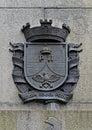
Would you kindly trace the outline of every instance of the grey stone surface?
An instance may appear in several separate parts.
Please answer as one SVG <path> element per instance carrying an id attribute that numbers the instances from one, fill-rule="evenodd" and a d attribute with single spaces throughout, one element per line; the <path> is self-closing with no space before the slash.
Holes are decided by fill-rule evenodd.
<path id="1" fill-rule="evenodd" d="M 52 123 L 53 121 L 57 123 L 59 123 L 59 128 L 63 126 L 61 125 L 62 119 L 62 118 L 61 114 L 62 116 L 61 112 L 51 111 L 53 112 L 49 111 L 0 111 L 0 130 L 47 130 L 47 128 L 49 124 L 47 123 L 46 122 L 46 121 L 50 121 Z M 53 119 L 55 120 L 52 120 Z"/>
<path id="2" fill-rule="evenodd" d="M 73 101 L 76 102 L 91 102 L 92 100 L 92 86 L 91 88 L 92 82 L 92 45 L 91 43 L 92 39 L 91 35 L 92 37 L 92 10 L 84 9 L 78 9 L 74 10 L 70 9 L 65 10 L 61 9 L 49 9 L 45 10 L 45 14 L 46 13 L 45 17 L 49 19 L 53 19 L 53 25 L 60 27 L 62 26 L 62 23 L 65 23 L 70 26 L 71 30 L 72 30 L 70 35 L 69 35 L 67 40 L 68 42 L 81 43 L 81 42 L 83 43 L 82 47 L 84 52 L 80 53 L 80 63 L 79 67 L 80 73 L 80 78 L 77 86 L 74 92 L 75 92 L 74 94 Z"/>
<path id="3" fill-rule="evenodd" d="M 59 125 L 58 129 L 55 129 L 56 130 L 91 130 L 92 128 L 92 111 L 80 111 L 82 110 L 76 111 L 67 111 L 63 110 L 65 111 L 0 111 L 0 129 L 3 130 L 54 130 L 55 127 L 53 129 L 49 129 L 51 128 L 50 125 L 54 123 L 54 124 L 56 127 L 55 123 Z"/>
<path id="4" fill-rule="evenodd" d="M 35 111 L 36 112 L 30 111 L 19 111 L 21 112 L 17 112 L 17 130 L 42 130 L 44 122 L 43 115 L 43 114 L 40 110 L 39 112 Z"/>
<path id="5" fill-rule="evenodd" d="M 60 122 L 60 126 L 61 130 L 92 130 L 92 73 L 92 0 L 0 0 L 0 130 L 47 130 L 50 125 L 44 122 L 54 118 Z M 33 102 L 28 104 L 23 104 L 21 100 L 18 96 L 18 90 L 13 82 L 12 75 L 13 64 L 12 66 L 12 55 L 9 51 L 10 46 L 9 45 L 10 41 L 14 43 L 19 42 L 24 42 L 25 40 L 23 35 L 20 30 L 23 24 L 30 22 L 32 27 L 38 25 L 39 25 L 39 19 L 44 18 L 53 19 L 53 24 L 57 27 L 62 27 L 62 23 L 66 23 L 70 26 L 72 31 L 67 40 L 68 41 L 78 43 L 83 42 L 83 51 L 80 55 L 80 62 L 79 66 L 80 72 L 80 79 L 74 93 L 73 101 L 72 99 L 67 105 L 56 105 L 55 103 L 46 105 L 37 102 Z M 56 110 L 58 106 L 59 110 Z"/>
<path id="6" fill-rule="evenodd" d="M 61 130 L 61 122 L 59 121 L 54 117 L 50 117 L 44 122 L 49 125 L 47 126 L 46 130 Z"/>
<path id="7" fill-rule="evenodd" d="M 15 9 L 7 10 L 9 9 L 2 10 L 4 9 L 0 10 L 0 62 L 1 60 L 0 65 L 0 104 L 1 106 L 4 105 L 3 107 L 6 108 L 7 104 L 8 105 L 13 108 L 13 105 L 17 104 L 15 105 L 23 104 L 18 96 L 18 91 L 13 82 L 12 75 L 12 71 L 13 67 L 12 62 L 12 55 L 9 51 L 10 46 L 9 43 L 10 41 L 14 43 L 19 42 L 25 42 L 24 36 L 23 35 L 21 31 L 20 31 L 23 24 L 27 23 L 25 22 L 30 22 L 32 26 L 35 26 L 39 24 L 39 18 L 43 18 L 43 10 L 37 9 L 31 9 L 27 10 L 23 9 L 19 10 Z M 35 104 L 36 106 L 38 105 L 36 104 Z M 40 103 L 39 106 L 40 108 Z"/>
<path id="8" fill-rule="evenodd" d="M 67 112 L 65 111 L 63 116 L 65 121 L 64 128 L 64 130 L 91 130 L 92 128 L 92 110 L 91 112 L 89 111 L 73 111 Z"/>
<path id="9" fill-rule="evenodd" d="M 23 8 L 16 9 L 12 8 L 6 9 L 1 8 L 3 9 L 0 9 L 0 56 L 0 103 L 0 109 L 15 109 L 19 110 L 19 109 L 23 110 L 27 109 L 28 110 L 42 110 L 51 109 L 51 107 L 47 106 L 47 108 L 44 104 L 40 103 L 31 103 L 24 105 L 18 96 L 18 91 L 14 83 L 13 84 L 12 73 L 13 66 L 12 63 L 12 54 L 7 50 L 10 48 L 9 43 L 10 41 L 15 42 L 24 42 L 25 40 L 23 35 L 20 30 L 22 25 L 26 23 L 26 22 L 30 22 L 32 27 L 38 25 L 39 25 L 39 20 L 40 18 L 44 18 L 44 12 L 43 8 L 35 9 L 28 8 L 22 9 Z M 82 49 L 83 47 L 83 51 L 80 55 L 80 63 L 79 67 L 80 71 L 80 79 L 74 93 L 73 101 L 72 101 L 65 107 L 61 105 L 60 106 L 61 109 L 74 110 L 76 109 L 81 110 L 79 109 L 88 110 L 86 109 L 92 110 L 92 86 L 91 88 L 92 82 L 91 78 L 92 76 L 92 46 L 91 42 L 92 36 L 92 24 L 91 26 L 92 20 L 92 9 L 45 9 L 45 18 L 52 19 L 53 19 L 53 25 L 57 26 L 58 27 L 62 27 L 62 23 L 64 23 L 68 24 L 71 28 L 71 33 L 68 38 L 67 41 L 78 43 L 82 42 L 83 44 Z M 77 103 L 81 102 L 80 103 L 80 104 Z"/>
<path id="10" fill-rule="evenodd" d="M 16 130 L 16 118 L 17 116 L 15 115 L 18 115 L 14 112 L 10 111 L 0 111 L 0 130 Z"/>
<path id="11" fill-rule="evenodd" d="M 49 103 L 45 106 L 47 106 L 47 110 L 60 110 L 60 104 L 53 102 L 54 103 Z"/>
<path id="12" fill-rule="evenodd" d="M 28 1 L 24 0 L 0 0 L 0 7 L 48 7 L 46 8 L 51 7 L 92 7 L 92 3 L 91 0 L 26 0 Z"/>
<path id="13" fill-rule="evenodd" d="M 43 9 L 1 9 L 0 12 L 0 22 L 1 20 L 0 27 L 0 62 L 0 109 L 18 109 L 26 110 L 24 109 L 33 110 L 40 110 L 51 109 L 51 106 L 48 105 L 47 108 L 44 104 L 40 103 L 31 103 L 24 105 L 18 96 L 18 91 L 14 83 L 13 84 L 12 73 L 13 66 L 12 63 L 12 54 L 7 50 L 10 48 L 9 43 L 10 41 L 15 42 L 24 42 L 25 40 L 23 35 L 20 30 L 22 25 L 26 23 L 26 22 L 30 22 L 31 26 L 34 26 L 39 25 L 39 20 L 40 18 L 44 18 L 44 13 Z M 92 86 L 91 88 L 92 82 L 91 78 L 92 76 L 92 46 L 91 42 L 92 36 L 92 29 L 91 22 L 92 24 L 92 19 L 91 14 L 92 16 L 92 10 L 86 9 L 78 9 L 74 10 L 70 9 L 65 10 L 63 9 L 46 9 L 45 12 L 45 18 L 49 18 L 48 19 L 52 18 L 53 20 L 53 25 L 57 26 L 58 27 L 62 27 L 62 23 L 64 23 L 68 24 L 71 28 L 71 33 L 68 38 L 67 41 L 78 43 L 82 42 L 83 44 L 82 49 L 83 47 L 83 51 L 84 52 L 80 53 L 80 63 L 79 67 L 80 71 L 80 79 L 74 93 L 73 101 L 72 101 L 65 107 L 61 105 L 60 106 L 61 109 L 73 110 L 77 109 L 81 109 L 85 110 L 89 109 L 92 110 Z M 80 104 L 77 104 L 77 108 L 75 103 L 77 103 L 80 102 Z"/>

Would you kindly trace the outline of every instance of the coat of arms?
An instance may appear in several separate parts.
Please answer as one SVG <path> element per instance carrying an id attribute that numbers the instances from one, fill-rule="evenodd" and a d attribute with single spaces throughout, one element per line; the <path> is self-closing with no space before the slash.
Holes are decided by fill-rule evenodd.
<path id="1" fill-rule="evenodd" d="M 30 28 L 30 24 L 28 23 L 27 22 L 26 26 L 23 26 L 22 31 L 23 32 L 27 42 L 25 43 L 18 43 L 14 44 L 10 43 L 13 48 L 11 51 L 13 52 L 13 63 L 14 67 L 13 72 L 13 78 L 16 85 L 19 91 L 19 95 L 25 103 L 26 102 L 27 102 L 35 100 L 40 100 L 44 102 L 53 101 L 59 101 L 63 103 L 67 103 L 72 97 L 73 93 L 73 89 L 75 88 L 75 84 L 76 84 L 79 78 L 79 73 L 78 68 L 79 58 L 78 54 L 81 50 L 77 49 L 81 46 L 81 44 L 77 44 L 69 43 L 66 42 L 66 38 L 70 32 L 70 28 L 64 24 L 62 25 L 62 29 L 55 27 L 52 26 L 52 20 L 46 21 L 48 20 L 40 20 L 41 26 Z"/>

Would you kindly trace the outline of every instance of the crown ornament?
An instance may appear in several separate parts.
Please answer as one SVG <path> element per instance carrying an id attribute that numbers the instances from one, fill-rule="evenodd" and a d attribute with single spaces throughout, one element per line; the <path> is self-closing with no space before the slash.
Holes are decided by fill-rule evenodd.
<path id="1" fill-rule="evenodd" d="M 22 27 L 22 31 L 24 34 L 25 38 L 27 42 L 20 43 L 16 43 L 14 44 L 10 43 L 12 50 L 10 50 L 13 54 L 12 58 L 13 64 L 14 66 L 12 75 L 13 77 L 14 82 L 19 91 L 19 95 L 20 97 L 23 101 L 25 103 L 33 101 L 40 101 L 46 103 L 56 102 L 67 103 L 73 96 L 73 91 L 78 81 L 80 75 L 79 74 L 78 66 L 79 64 L 79 54 L 82 50 L 78 48 L 83 44 L 78 44 L 65 42 L 67 37 L 70 32 L 70 27 L 65 24 L 63 24 L 61 28 L 56 27 L 52 25 L 52 20 L 48 20 L 46 19 L 44 20 L 40 20 L 40 26 L 32 27 L 31 28 L 29 23 L 26 23 L 26 25 Z"/>
<path id="2" fill-rule="evenodd" d="M 48 40 L 46 39 L 53 41 L 51 40 L 56 41 L 65 42 L 67 37 L 71 30 L 70 31 L 70 27 L 65 24 L 62 25 L 62 28 L 60 28 L 52 26 L 52 20 L 46 20 L 48 19 L 42 20 L 41 18 L 40 23 L 42 25 L 30 28 L 30 23 L 26 23 L 26 25 L 23 25 L 22 29 L 21 30 L 24 34 L 26 41 L 29 42 L 39 41 Z"/>

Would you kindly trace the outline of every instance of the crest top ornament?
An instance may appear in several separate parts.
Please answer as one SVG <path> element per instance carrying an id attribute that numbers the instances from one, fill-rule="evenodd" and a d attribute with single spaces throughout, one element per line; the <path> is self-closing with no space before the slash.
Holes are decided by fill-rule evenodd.
<path id="1" fill-rule="evenodd" d="M 49 40 L 55 41 L 64 42 L 66 41 L 66 37 L 67 37 L 71 30 L 70 31 L 70 27 L 65 24 L 62 25 L 62 30 L 61 28 L 53 27 L 52 24 L 52 20 L 49 20 L 49 22 L 46 18 L 43 22 L 43 20 L 40 20 L 40 22 L 41 26 L 37 26 L 37 27 L 30 28 L 30 24 L 28 22 L 25 26 L 21 27 L 23 28 L 21 29 L 24 34 L 26 41 L 29 42 L 40 41 L 47 40 L 51 41 Z"/>
<path id="2" fill-rule="evenodd" d="M 38 101 L 42 101 L 46 103 L 49 102 L 58 101 L 62 103 L 66 103 L 72 98 L 73 94 L 73 89 L 75 88 L 75 84 L 78 82 L 79 76 L 79 72 L 78 68 L 79 58 L 78 54 L 81 50 L 77 49 L 81 46 L 81 44 L 77 44 L 69 43 L 66 42 L 66 39 L 71 30 L 70 31 L 70 27 L 65 24 L 62 25 L 62 28 L 53 27 L 52 24 L 52 20 L 49 20 L 49 22 L 46 18 L 45 20 L 40 20 L 40 22 L 41 26 L 34 27 L 30 28 L 30 24 L 28 22 L 24 27 L 23 25 L 22 31 L 24 34 L 25 38 L 27 42 L 25 43 L 21 43 L 9 44 L 14 48 L 11 50 L 13 53 L 13 59 L 12 57 L 14 67 L 12 76 L 13 76 L 14 81 L 19 91 L 19 95 L 23 101 L 24 103 L 35 100 Z"/>

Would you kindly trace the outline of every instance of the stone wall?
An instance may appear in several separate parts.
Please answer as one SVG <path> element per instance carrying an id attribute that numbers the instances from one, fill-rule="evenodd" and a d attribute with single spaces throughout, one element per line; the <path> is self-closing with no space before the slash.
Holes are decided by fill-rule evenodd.
<path id="1" fill-rule="evenodd" d="M 61 122 L 61 130 L 92 130 L 92 42 L 91 44 L 92 36 L 92 2 L 89 0 L 0 0 L 0 130 L 45 130 L 46 126 L 44 122 L 50 117 L 54 117 Z M 12 71 L 13 67 L 12 62 L 12 55 L 9 51 L 10 46 L 9 45 L 10 41 L 14 43 L 19 42 L 24 42 L 25 40 L 23 35 L 20 30 L 23 24 L 30 22 L 31 27 L 39 25 L 39 19 L 43 19 L 45 18 L 53 20 L 53 25 L 57 27 L 61 27 L 63 22 L 71 27 L 71 33 L 68 37 L 67 42 L 78 43 L 82 42 L 83 43 L 82 47 L 83 51 L 80 55 L 80 62 L 79 66 L 80 72 L 80 79 L 74 92 L 74 96 L 72 101 L 71 101 L 66 105 L 60 105 L 60 110 L 56 111 L 50 111 L 51 106 L 46 107 L 43 103 L 35 103 L 23 104 L 21 100 L 18 96 L 18 91 L 13 81 L 12 76 Z"/>

